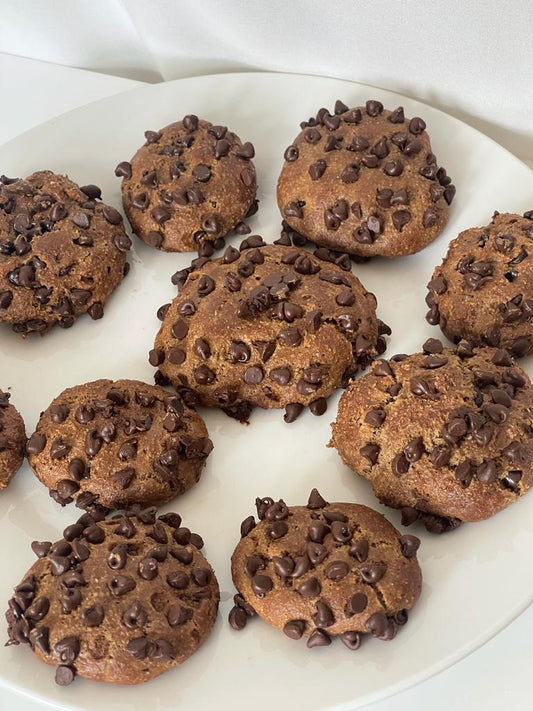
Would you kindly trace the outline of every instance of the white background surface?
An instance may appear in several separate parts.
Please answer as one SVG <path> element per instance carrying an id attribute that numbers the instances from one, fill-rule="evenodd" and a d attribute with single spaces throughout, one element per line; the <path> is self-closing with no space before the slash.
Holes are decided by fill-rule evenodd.
<path id="1" fill-rule="evenodd" d="M 430 708 L 434 711 L 442 711 L 456 708 L 489 711 L 505 707 L 519 711 L 532 708 L 528 682 L 532 658 L 530 646 L 533 630 L 533 610 L 530 609 L 497 638 L 462 663 L 414 689 L 372 707 L 374 711 L 406 711 L 415 708 Z M 0 57 L 0 87 L 3 109 L 3 116 L 0 128 L 0 141 L 6 140 L 28 127 L 45 120 L 57 113 L 100 97 L 130 88 L 134 83 L 6 57 Z M 6 693 L 0 695 L 4 708 L 25 711 L 36 706 Z M 27 96 L 31 96 L 31 110 L 28 110 Z"/>
<path id="2" fill-rule="evenodd" d="M 531 36 L 533 25 L 533 2 L 525 0 L 309 0 L 117 0 L 0 0 L 0 51 L 148 81 L 159 81 L 200 74 L 257 69 L 315 74 L 343 78 L 397 91 L 441 108 L 475 126 L 516 153 L 533 159 L 533 70 Z"/>

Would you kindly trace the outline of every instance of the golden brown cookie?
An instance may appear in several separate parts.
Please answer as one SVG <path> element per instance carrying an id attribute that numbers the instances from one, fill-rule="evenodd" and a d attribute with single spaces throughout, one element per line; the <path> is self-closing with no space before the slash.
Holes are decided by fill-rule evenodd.
<path id="1" fill-rule="evenodd" d="M 224 126 L 212 124 L 189 114 L 181 121 L 171 124 L 157 132 L 145 131 L 146 142 L 129 162 L 120 162 L 115 171 L 116 175 L 123 178 L 122 187 L 123 205 L 134 232 L 147 244 L 165 251 L 195 251 L 204 241 L 212 242 L 225 235 L 239 224 L 254 207 L 256 188 L 256 172 L 253 164 L 254 148 L 250 142 L 244 143 Z"/>
<path id="2" fill-rule="evenodd" d="M 180 295 L 158 312 L 163 321 L 149 360 L 180 392 L 191 395 L 203 405 L 222 408 L 242 414 L 254 406 L 266 408 L 286 408 L 286 421 L 293 421 L 306 405 L 318 416 L 324 413 L 328 396 L 386 348 L 381 333 L 391 333 L 376 317 L 376 300 L 351 272 L 349 259 L 340 266 L 322 260 L 301 249 L 263 243 L 258 235 L 245 240 L 238 249 L 228 247 L 221 259 L 196 259 L 192 268 L 178 272 L 172 280 L 180 287 Z"/>
<path id="3" fill-rule="evenodd" d="M 431 325 L 439 325 L 446 336 L 456 343 L 464 339 L 475 345 L 487 345 L 505 348 L 518 358 L 533 353 L 533 210 L 523 215 L 495 213 L 490 224 L 485 227 L 464 230 L 450 245 L 441 266 L 435 268 L 426 300 L 430 308 L 426 318 Z"/>
<path id="4" fill-rule="evenodd" d="M 14 406 L 9 403 L 10 394 L 0 390 L 0 490 L 6 488 L 22 464 L 24 457 L 26 438 L 24 421 Z"/>
<path id="5" fill-rule="evenodd" d="M 41 660 L 56 667 L 56 682 L 61 685 L 69 685 L 77 674 L 90 679 L 125 684 L 137 684 L 148 680 L 183 662 L 194 653 L 210 633 L 216 618 L 219 599 L 219 587 L 212 568 L 199 550 L 204 545 L 201 537 L 181 525 L 181 516 L 171 513 L 156 517 L 155 508 L 139 510 L 105 520 L 96 512 L 84 514 L 78 521 L 65 529 L 62 539 L 55 543 L 34 541 L 32 547 L 38 559 L 14 590 L 7 613 L 9 645 L 27 644 Z"/>
<path id="6" fill-rule="evenodd" d="M 68 178 L 48 171 L 31 174 L 26 180 L 0 177 L 0 322 L 9 322 L 13 330 L 24 337 L 33 332 L 44 333 L 55 325 L 68 329 L 80 314 L 87 313 L 93 319 L 102 319 L 106 302 L 128 271 L 125 252 L 129 250 L 131 241 L 125 232 L 122 217 L 118 211 L 100 201 L 101 191 L 94 184 L 80 187 Z"/>
<path id="7" fill-rule="evenodd" d="M 416 557 L 420 541 L 414 536 L 403 536 L 380 514 L 365 506 L 348 503 L 327 503 L 314 488 L 307 506 L 288 507 L 283 500 L 276 502 L 269 498 L 256 499 L 259 523 L 251 516 L 241 524 L 241 539 L 232 556 L 232 577 L 238 592 L 228 620 L 234 629 L 243 629 L 249 616 L 256 614 L 294 640 L 306 635 L 308 647 L 330 645 L 332 636 L 338 636 L 349 649 L 358 649 L 364 632 L 387 641 L 395 636 L 399 626 L 407 623 L 407 611 L 416 603 L 421 591 L 421 573 Z"/>
<path id="8" fill-rule="evenodd" d="M 341 398 L 331 444 L 336 447 L 344 462 L 357 473 L 370 480 L 376 495 L 384 504 L 403 510 L 404 523 L 408 524 L 420 517 L 430 531 L 443 532 L 458 525 L 462 521 L 478 521 L 489 517 L 511 504 L 528 491 L 533 483 L 533 389 L 526 373 L 516 365 L 507 351 L 490 348 L 473 348 L 463 341 L 454 349 L 444 348 L 439 340 L 429 339 L 423 346 L 423 352 L 376 363 L 370 373 L 350 385 Z"/>
<path id="9" fill-rule="evenodd" d="M 379 256 L 393 257 L 408 255 L 419 251 L 436 239 L 446 224 L 455 189 L 444 169 L 438 167 L 423 120 L 418 117 L 406 119 L 402 107 L 388 112 L 378 100 L 366 101 L 366 106 L 350 109 L 339 100 L 332 115 L 323 107 L 316 116 L 301 124 L 302 131 L 285 151 L 285 160 L 278 182 L 278 204 L 283 217 L 293 229 L 320 245 L 364 257 Z"/>
<path id="10" fill-rule="evenodd" d="M 61 506 L 75 500 L 78 507 L 85 508 L 97 505 L 110 509 L 122 508 L 137 503 L 147 506 L 161 504 L 183 493 L 198 481 L 212 446 L 204 422 L 196 412 L 185 405 L 179 397 L 173 396 L 161 387 L 130 380 L 100 380 L 65 389 L 41 415 L 36 430 L 28 440 L 27 449 L 29 462 L 36 475 L 50 490 L 50 494 Z"/>

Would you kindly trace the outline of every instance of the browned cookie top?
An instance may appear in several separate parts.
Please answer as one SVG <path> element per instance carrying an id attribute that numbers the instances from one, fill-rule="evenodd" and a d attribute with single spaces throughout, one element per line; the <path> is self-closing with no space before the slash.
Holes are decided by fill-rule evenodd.
<path id="1" fill-rule="evenodd" d="M 308 636 L 308 647 L 328 645 L 333 635 L 339 635 L 348 648 L 355 649 L 360 645 L 360 633 L 368 633 L 385 640 L 393 639 L 399 626 L 407 622 L 407 612 L 418 599 L 421 589 L 421 572 L 415 555 L 420 542 L 415 536 L 403 536 L 380 514 L 365 506 L 347 503 L 327 503 L 315 489 L 311 494 L 307 507 L 287 507 L 283 501 L 274 502 L 271 498 L 256 499 L 259 523 L 251 516 L 241 526 L 242 538 L 232 555 L 232 575 L 234 583 L 240 594 L 235 599 L 236 605 L 230 614 L 230 624 L 238 630 L 245 626 L 247 615 L 257 614 L 293 639 Z"/>
<path id="2" fill-rule="evenodd" d="M 42 414 L 36 429 L 28 441 L 27 450 L 30 465 L 39 479 L 50 489 L 50 494 L 61 506 L 76 499 L 76 505 L 82 508 L 98 505 L 111 509 L 126 507 L 132 504 L 157 505 L 169 500 L 189 489 L 199 478 L 212 447 L 204 422 L 196 412 L 161 387 L 130 380 L 99 380 L 67 389 L 58 396 Z"/>
<path id="3" fill-rule="evenodd" d="M 25 428 L 23 419 L 13 405 L 9 403 L 10 394 L 0 390 L 0 490 L 6 488 L 9 483 L 23 462 L 26 440 Z"/>
<path id="4" fill-rule="evenodd" d="M 302 131 L 285 151 L 285 161 L 278 182 L 278 204 L 284 219 L 298 232 L 321 245 L 361 256 L 401 256 L 420 251 L 437 237 L 446 224 L 455 189 L 443 168 L 439 168 L 432 150 L 425 123 L 421 118 L 405 119 L 402 106 L 393 111 L 385 110 L 379 101 L 367 101 L 366 106 L 350 109 L 338 100 L 333 115 L 323 108 L 310 120 L 301 124 Z"/>
<path id="5" fill-rule="evenodd" d="M 461 521 L 475 521 L 488 518 L 515 501 L 529 490 L 533 482 L 533 389 L 526 373 L 516 366 L 507 351 L 490 348 L 474 348 L 462 341 L 456 349 L 444 349 L 439 340 L 429 339 L 424 345 L 424 352 L 377 363 L 371 372 L 350 386 L 341 398 L 337 420 L 333 425 L 332 442 L 347 465 L 370 481 L 378 498 L 387 505 L 405 509 L 405 523 L 413 522 L 419 512 L 429 529 L 440 532 L 456 525 Z"/>
<path id="6" fill-rule="evenodd" d="M 447 337 L 456 342 L 463 338 L 476 345 L 487 345 L 507 348 L 516 358 L 533 353 L 533 210 L 523 215 L 495 213 L 490 224 L 485 227 L 473 228 L 464 231 L 451 243 L 441 266 L 435 268 L 426 300 L 430 308 L 426 318 L 433 325 L 439 325 Z"/>
<path id="7" fill-rule="evenodd" d="M 375 318 L 376 300 L 352 273 L 297 248 L 265 244 L 259 236 L 252 236 L 242 243 L 239 250 L 228 246 L 222 258 L 195 260 L 194 269 L 179 272 L 173 280 L 181 286 L 179 296 L 160 311 L 163 321 L 149 359 L 180 392 L 191 392 L 203 405 L 233 409 L 248 406 L 287 408 L 286 421 L 294 420 L 306 404 L 314 414 L 323 414 L 326 408 L 326 398 L 386 347 L 381 333 L 391 331 Z"/>
<path id="8" fill-rule="evenodd" d="M 104 304 L 127 272 L 126 252 L 132 244 L 124 230 L 123 219 L 118 211 L 100 201 L 101 190 L 93 185 L 80 187 L 66 177 L 46 171 L 31 174 L 26 180 L 0 177 L 0 322 L 11 322 L 13 330 L 25 337 L 30 332 L 44 333 L 56 324 L 64 328 L 70 327 L 79 315 L 86 312 L 94 319 L 102 318 Z"/>
<path id="9" fill-rule="evenodd" d="M 61 685 L 69 684 L 76 674 L 95 680 L 134 685 L 146 681 L 181 663 L 194 653 L 209 634 L 216 618 L 219 599 L 219 587 L 212 568 L 198 549 L 203 546 L 202 538 L 181 525 L 181 516 L 172 513 L 157 517 L 154 509 L 147 509 L 101 521 L 97 513 L 87 514 L 65 529 L 62 539 L 55 543 L 35 541 L 31 546 L 39 559 L 29 570 L 15 590 L 7 612 L 9 644 L 27 644 L 44 662 L 57 666 L 56 682 Z"/>
<path id="10" fill-rule="evenodd" d="M 254 148 L 250 142 L 244 143 L 224 126 L 215 125 L 189 114 L 181 121 L 171 124 L 157 132 L 145 131 L 146 142 L 137 152 L 130 162 L 121 162 L 116 169 L 116 175 L 123 178 L 122 189 L 124 208 L 133 229 L 139 238 L 152 246 L 165 251 L 195 251 L 203 241 L 213 241 L 226 234 L 245 218 L 253 204 L 256 192 L 256 172 L 253 164 Z"/>

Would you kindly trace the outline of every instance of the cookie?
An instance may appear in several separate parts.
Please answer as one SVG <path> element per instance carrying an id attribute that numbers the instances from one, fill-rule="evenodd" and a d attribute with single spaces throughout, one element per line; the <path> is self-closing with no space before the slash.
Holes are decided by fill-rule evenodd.
<path id="1" fill-rule="evenodd" d="M 275 502 L 270 498 L 256 499 L 259 523 L 250 515 L 241 526 L 241 539 L 232 556 L 232 577 L 238 592 L 228 620 L 234 629 L 243 629 L 249 616 L 256 614 L 294 640 L 306 636 L 308 647 L 330 645 L 332 637 L 338 636 L 349 649 L 357 649 L 365 632 L 386 641 L 392 639 L 400 626 L 407 622 L 408 612 L 420 595 L 422 578 L 416 555 L 420 542 L 415 536 L 403 536 L 380 514 L 365 506 L 349 503 L 327 503 L 314 488 L 307 506 L 288 507 L 283 500 Z"/>
<path id="2" fill-rule="evenodd" d="M 203 421 L 197 413 L 186 406 L 180 398 L 159 387 L 132 380 L 98 380 L 64 390 L 42 414 L 35 431 L 28 441 L 27 452 L 30 465 L 41 482 L 49 488 L 51 497 L 62 506 L 75 500 L 79 508 L 99 506 L 109 509 L 125 508 L 137 502 L 145 506 L 161 504 L 183 493 L 199 480 L 205 461 L 213 446 Z"/>
<path id="3" fill-rule="evenodd" d="M 341 398 L 331 442 L 349 467 L 370 481 L 377 497 L 386 505 L 402 509 L 404 521 L 407 525 L 420 517 L 430 531 L 444 532 L 464 521 L 477 521 L 488 518 L 514 502 L 528 491 L 533 483 L 533 389 L 526 373 L 514 363 L 507 351 L 490 348 L 474 348 L 462 341 L 455 349 L 445 348 L 437 339 L 430 339 L 423 345 L 423 352 L 376 363 L 371 372 L 349 386 Z"/>
<path id="4" fill-rule="evenodd" d="M 132 243 L 125 232 L 122 217 L 118 211 L 100 201 L 102 191 L 94 185 L 80 187 L 68 178 L 48 171 L 32 173 L 26 180 L 0 177 L 0 322 L 10 323 L 13 330 L 24 337 L 33 332 L 43 334 L 56 325 L 69 329 L 80 314 L 87 313 L 94 320 L 102 318 L 106 302 L 130 268 L 125 255 Z"/>
<path id="5" fill-rule="evenodd" d="M 97 514 L 86 514 L 64 530 L 62 539 L 55 543 L 34 541 L 32 547 L 38 559 L 14 590 L 6 615 L 10 645 L 27 644 L 41 660 L 56 667 L 56 683 L 67 686 L 78 675 L 94 680 L 135 685 L 155 677 L 189 658 L 209 635 L 216 618 L 219 600 L 219 588 L 213 569 L 199 550 L 204 545 L 201 537 L 181 525 L 181 517 L 173 512 L 156 518 L 155 509 L 138 510 L 103 521 Z"/>
<path id="6" fill-rule="evenodd" d="M 6 488 L 15 474 L 21 466 L 23 461 L 26 442 L 25 426 L 22 417 L 13 405 L 9 403 L 10 394 L 0 390 L 0 490 Z"/>
<path id="7" fill-rule="evenodd" d="M 244 143 L 224 126 L 212 124 L 193 115 L 188 115 L 181 121 L 173 123 L 157 132 L 145 131 L 146 142 L 136 153 L 130 162 L 120 162 L 115 171 L 116 176 L 123 178 L 122 185 L 123 206 L 133 230 L 139 238 L 151 246 L 166 251 L 180 252 L 195 251 L 204 242 L 214 242 L 234 228 L 253 210 L 257 185 L 255 168 L 252 161 L 255 152 L 252 143 Z"/>
<path id="8" fill-rule="evenodd" d="M 523 215 L 495 213 L 490 224 L 485 227 L 467 229 L 451 242 L 442 264 L 435 269 L 428 287 L 427 304 L 431 307 L 426 317 L 430 324 L 439 325 L 444 334 L 457 344 L 462 338 L 477 346 L 488 345 L 508 349 L 515 358 L 533 354 L 533 210 Z"/>
<path id="9" fill-rule="evenodd" d="M 301 124 L 302 131 L 285 151 L 285 161 L 278 181 L 277 196 L 281 215 L 293 229 L 320 245 L 365 257 L 379 256 L 392 257 L 408 255 L 419 251 L 435 240 L 446 225 L 455 190 L 445 170 L 439 167 L 431 146 L 425 123 L 420 117 L 406 119 L 402 107 L 388 112 L 379 101 L 366 101 L 366 106 L 350 109 L 339 100 L 332 115 L 323 107 L 316 116 Z"/>
<path id="10" fill-rule="evenodd" d="M 301 249 L 263 243 L 261 237 L 254 235 L 244 241 L 238 250 L 229 246 L 220 259 L 195 259 L 192 268 L 175 273 L 173 280 L 181 290 L 172 303 L 161 308 L 158 313 L 163 321 L 149 360 L 179 392 L 208 407 L 221 407 L 229 412 L 246 413 L 254 406 L 265 408 L 286 408 L 286 421 L 293 421 L 306 405 L 318 416 L 324 413 L 328 396 L 386 348 L 381 333 L 391 333 L 376 317 L 376 300 L 350 271 L 350 259 L 338 265 L 320 259 Z"/>

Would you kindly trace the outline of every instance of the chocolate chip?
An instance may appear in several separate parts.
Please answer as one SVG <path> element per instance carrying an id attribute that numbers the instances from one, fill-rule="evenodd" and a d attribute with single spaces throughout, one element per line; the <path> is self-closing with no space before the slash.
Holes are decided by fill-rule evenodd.
<path id="1" fill-rule="evenodd" d="M 383 170 L 387 175 L 392 177 L 396 177 L 402 174 L 403 170 L 403 165 L 400 161 L 396 160 L 392 160 L 385 163 Z"/>
<path id="2" fill-rule="evenodd" d="M 267 534 L 272 540 L 276 540 L 286 535 L 288 531 L 288 525 L 283 521 L 276 521 L 267 528 Z"/>
<path id="3" fill-rule="evenodd" d="M 327 578 L 335 582 L 338 582 L 343 579 L 349 574 L 350 568 L 346 562 L 342 561 L 334 561 L 329 563 L 325 570 L 325 574 Z"/>
<path id="4" fill-rule="evenodd" d="M 132 176 L 132 168 L 131 163 L 127 162 L 128 161 L 123 161 L 118 164 L 115 169 L 115 174 L 117 177 L 121 177 L 129 180 Z"/>
<path id="5" fill-rule="evenodd" d="M 495 460 L 488 460 L 479 465 L 476 472 L 476 476 L 479 481 L 484 484 L 491 484 L 497 481 L 498 476 L 497 473 L 497 466 Z"/>
<path id="6" fill-rule="evenodd" d="M 409 125 L 409 131 L 416 135 L 420 134 L 424 131 L 426 127 L 426 123 L 420 117 L 415 117 L 410 120 Z"/>
<path id="7" fill-rule="evenodd" d="M 299 151 L 296 145 L 291 145 L 289 146 L 288 146 L 284 153 L 284 157 L 286 161 L 291 162 L 293 162 L 297 160 L 299 156 Z"/>
<path id="8" fill-rule="evenodd" d="M 311 648 L 319 646 L 327 646 L 331 644 L 331 639 L 329 635 L 323 629 L 317 628 L 312 632 L 307 641 L 307 647 Z"/>
<path id="9" fill-rule="evenodd" d="M 375 465 L 378 459 L 380 451 L 380 448 L 377 444 L 369 443 L 362 447 L 359 451 L 362 456 L 369 461 L 372 466 Z"/>
<path id="10" fill-rule="evenodd" d="M 400 538 L 400 543 L 402 554 L 405 558 L 413 558 L 416 554 L 420 545 L 420 540 L 415 536 L 409 535 L 405 535 Z"/>
<path id="11" fill-rule="evenodd" d="M 63 638 L 57 641 L 54 646 L 54 650 L 58 655 L 61 662 L 65 664 L 72 664 L 78 656 L 80 651 L 80 641 L 78 637 L 72 635 Z"/>
<path id="12" fill-rule="evenodd" d="M 30 438 L 27 443 L 26 450 L 28 455 L 32 456 L 40 454 L 44 449 L 46 445 L 46 436 L 35 431 Z"/>
<path id="13" fill-rule="evenodd" d="M 305 620 L 290 620 L 284 625 L 283 631 L 290 639 L 297 640 L 301 638 L 305 632 L 306 624 Z"/>
<path id="14" fill-rule="evenodd" d="M 74 680 L 76 672 L 74 667 L 66 665 L 59 665 L 56 669 L 55 677 L 55 681 L 58 685 L 62 686 L 66 686 L 72 683 Z"/>
<path id="15" fill-rule="evenodd" d="M 319 600 L 315 605 L 315 611 L 312 615 L 312 619 L 315 624 L 318 628 L 331 627 L 335 622 L 335 617 L 333 612 L 329 605 L 323 601 Z"/>
<path id="16" fill-rule="evenodd" d="M 368 604 L 368 599 L 366 594 L 360 592 L 354 594 L 349 600 L 345 608 L 345 613 L 348 618 L 356 614 L 363 612 L 366 608 Z"/>
<path id="17" fill-rule="evenodd" d="M 356 164 L 348 164 L 343 170 L 340 177 L 342 182 L 348 184 L 356 183 L 359 178 L 360 174 L 359 166 Z"/>
<path id="18" fill-rule="evenodd" d="M 403 452 L 407 461 L 407 469 L 402 473 L 406 473 L 409 463 L 413 463 L 417 461 L 423 456 L 424 450 L 423 440 L 421 436 L 418 436 L 409 441 L 409 443 L 404 447 Z M 405 463 L 402 462 L 400 466 L 405 469 Z M 392 471 L 395 471 L 394 466 Z"/>
<path id="19" fill-rule="evenodd" d="M 380 581 L 386 573 L 387 567 L 385 564 L 376 564 L 370 565 L 362 566 L 359 571 L 361 577 L 364 582 L 368 584 L 374 584 Z"/>
<path id="20" fill-rule="evenodd" d="M 501 481 L 502 485 L 506 488 L 516 493 L 518 493 L 520 490 L 519 484 L 522 478 L 522 471 L 509 471 L 506 475 Z"/>
<path id="21" fill-rule="evenodd" d="M 378 116 L 382 112 L 384 107 L 382 103 L 376 100 L 370 100 L 366 102 L 366 111 L 369 116 L 374 117 Z"/>
<path id="22" fill-rule="evenodd" d="M 256 574 L 252 579 L 251 583 L 252 589 L 254 593 L 257 597 L 262 598 L 269 592 L 273 589 L 273 584 L 272 579 L 268 576 L 263 574 Z"/>

